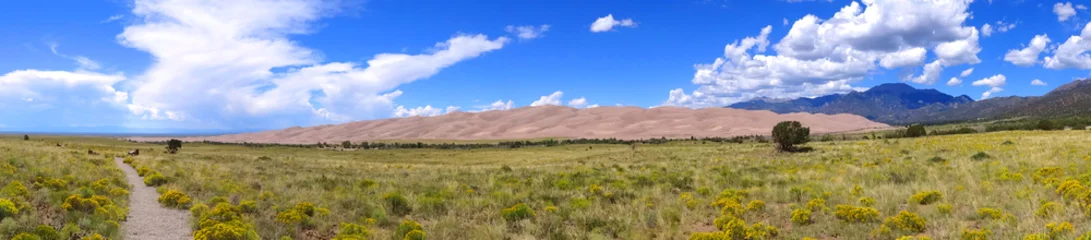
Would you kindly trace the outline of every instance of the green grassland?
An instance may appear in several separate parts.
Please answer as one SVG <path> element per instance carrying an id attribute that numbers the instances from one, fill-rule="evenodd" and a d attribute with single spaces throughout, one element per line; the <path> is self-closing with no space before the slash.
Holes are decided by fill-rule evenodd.
<path id="1" fill-rule="evenodd" d="M 178 154 L 164 154 L 163 146 L 99 138 L 52 137 L 26 142 L 8 136 L 0 140 L 0 163 L 38 170 L 0 175 L 1 185 L 16 180 L 25 183 L 34 202 L 58 210 L 66 197 L 92 187 L 94 181 L 105 178 L 111 187 L 118 187 L 123 174 L 102 156 L 85 156 L 87 148 L 110 154 L 141 148 L 143 154 L 128 160 L 168 194 L 165 205 L 193 211 L 195 236 L 236 236 L 267 239 L 402 239 L 423 233 L 429 239 L 838 239 L 895 239 L 906 235 L 940 239 L 1074 239 L 1091 232 L 1091 188 L 1091 151 L 1091 131 L 1017 131 L 915 138 L 818 142 L 807 144 L 815 150 L 807 153 L 776 153 L 770 143 L 707 143 L 688 141 L 643 145 L 573 145 L 511 149 L 493 148 L 466 150 L 412 149 L 333 151 L 326 149 L 279 147 L 250 148 L 241 146 L 186 143 Z M 67 223 L 79 224 L 84 234 L 93 232 L 115 237 L 117 230 L 99 226 L 118 219 L 87 214 L 63 215 L 58 221 L 29 210 L 3 220 L 0 238 L 19 232 L 33 232 L 36 226 L 47 222 L 59 230 Z M 35 177 L 71 179 L 62 192 L 33 184 Z M 124 195 L 93 192 L 108 195 L 119 209 L 125 209 Z"/>
<path id="2" fill-rule="evenodd" d="M 6 137 L 0 139 L 0 190 L 0 239 L 119 239 L 119 223 L 126 218 L 129 189 L 123 172 L 116 168 L 110 155 L 88 155 L 86 151 L 57 147 L 54 142 L 37 140 L 25 141 L 20 138 Z"/>

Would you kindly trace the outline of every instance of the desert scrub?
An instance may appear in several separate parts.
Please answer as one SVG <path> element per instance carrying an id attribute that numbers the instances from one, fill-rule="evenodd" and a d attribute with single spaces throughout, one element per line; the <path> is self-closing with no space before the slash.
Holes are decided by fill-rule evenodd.
<path id="1" fill-rule="evenodd" d="M 791 222 L 797 225 L 808 225 L 813 223 L 812 217 L 812 213 L 810 210 L 803 208 L 795 209 L 791 212 Z"/>
<path id="2" fill-rule="evenodd" d="M 4 196 L 21 198 L 25 198 L 29 196 L 29 192 L 25 186 L 21 182 L 17 181 L 12 181 L 1 190 L 0 191 L 0 196 Z"/>
<path id="3" fill-rule="evenodd" d="M 924 232 L 926 225 L 926 220 L 914 213 L 904 210 L 895 216 L 884 219 L 883 225 L 892 229 L 908 233 L 920 233 Z"/>
<path id="4" fill-rule="evenodd" d="M 409 233 L 415 231 L 419 231 L 423 234 L 423 227 L 417 222 L 413 220 L 409 219 L 405 219 L 397 226 L 394 237 L 400 239 L 407 238 Z"/>
<path id="5" fill-rule="evenodd" d="M 399 192 L 389 192 L 391 193 L 384 194 L 382 198 L 384 202 L 391 212 L 397 215 L 406 215 L 412 211 L 409 201 Z"/>
<path id="6" fill-rule="evenodd" d="M 146 186 L 150 186 L 154 187 L 162 185 L 167 183 L 167 178 L 158 172 L 153 172 L 145 175 L 144 179 L 144 182 Z"/>
<path id="7" fill-rule="evenodd" d="M 948 215 L 952 213 L 953 207 L 951 204 L 941 204 L 937 205 L 937 211 L 942 214 Z"/>
<path id="8" fill-rule="evenodd" d="M 368 227 L 360 225 L 349 223 L 341 223 L 340 228 L 334 240 L 365 240 L 371 237 L 371 231 Z"/>
<path id="9" fill-rule="evenodd" d="M 877 221 L 880 215 L 879 211 L 873 208 L 867 207 L 860 207 L 848 205 L 837 205 L 835 213 L 834 212 L 835 217 L 843 221 L 853 223 L 860 223 L 873 222 Z"/>
<path id="10" fill-rule="evenodd" d="M 978 217 L 981 219 L 988 219 L 997 220 L 1005 218 L 1005 215 L 1003 211 L 993 208 L 979 208 L 977 211 Z"/>
<path id="11" fill-rule="evenodd" d="M 198 225 L 194 234 L 194 240 L 214 240 L 227 239 L 250 240 L 255 240 L 259 239 L 258 235 L 253 228 L 244 217 L 238 208 L 227 203 L 217 203 L 215 207 L 210 210 L 206 210 L 207 206 L 200 204 L 196 205 L 191 209 L 191 213 L 198 215 Z"/>
<path id="12" fill-rule="evenodd" d="M 0 220 L 11 217 L 14 217 L 19 214 L 19 210 L 17 206 L 12 201 L 8 199 L 0 198 Z"/>
<path id="13" fill-rule="evenodd" d="M 985 229 L 963 229 L 961 235 L 960 240 L 988 240 L 992 234 L 991 230 Z"/>
<path id="14" fill-rule="evenodd" d="M 173 190 L 168 190 L 164 193 L 159 196 L 158 201 L 164 206 L 172 208 L 184 209 L 188 208 L 192 201 L 189 196 L 179 190 L 175 190 L 171 189 Z"/>
<path id="15" fill-rule="evenodd" d="M 1050 217 L 1055 215 L 1063 210 L 1063 206 L 1055 202 L 1046 202 L 1041 205 L 1036 212 L 1036 216 L 1044 218 Z"/>
<path id="16" fill-rule="evenodd" d="M 1051 222 L 1046 225 L 1047 232 L 1050 237 L 1057 238 L 1074 232 L 1074 228 L 1072 224 L 1068 222 Z"/>
<path id="17" fill-rule="evenodd" d="M 760 212 L 764 210 L 765 208 L 765 202 L 760 200 L 752 200 L 747 204 L 746 211 L 747 212 Z"/>
<path id="18" fill-rule="evenodd" d="M 992 157 L 988 154 L 984 152 L 979 152 L 971 156 L 971 160 L 976 161 L 980 161 L 985 160 L 990 158 Z"/>
<path id="19" fill-rule="evenodd" d="M 535 212 L 527 205 L 523 203 L 519 203 L 513 206 L 502 210 L 501 213 L 504 219 L 510 222 L 533 218 L 535 216 Z"/>
<path id="20" fill-rule="evenodd" d="M 861 205 L 866 207 L 870 207 L 875 205 L 876 204 L 876 200 L 874 198 L 868 197 L 860 197 L 857 202 Z"/>
<path id="21" fill-rule="evenodd" d="M 692 194 L 688 192 L 685 192 L 679 195 L 679 201 L 681 201 L 687 208 L 692 210 L 697 208 L 699 204 Z"/>
<path id="22" fill-rule="evenodd" d="M 826 206 L 826 202 L 824 199 L 816 198 L 807 202 L 806 207 L 809 210 L 813 212 L 822 212 L 827 211 L 830 209 Z"/>
<path id="23" fill-rule="evenodd" d="M 942 198 L 942 194 L 937 191 L 923 191 L 925 192 L 920 192 L 910 197 L 910 202 L 922 205 L 928 205 L 940 201 Z"/>

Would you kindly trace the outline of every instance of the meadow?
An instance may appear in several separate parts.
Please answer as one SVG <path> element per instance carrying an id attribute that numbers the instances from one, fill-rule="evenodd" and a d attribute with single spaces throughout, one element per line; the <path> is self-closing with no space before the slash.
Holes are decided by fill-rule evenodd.
<path id="1" fill-rule="evenodd" d="M 147 184 L 159 186 L 164 206 L 188 210 L 194 215 L 192 226 L 198 239 L 258 238 L 263 239 L 1062 239 L 1091 239 L 1091 187 L 1091 147 L 1091 131 L 1015 131 L 916 138 L 817 142 L 807 144 L 815 150 L 803 153 L 777 153 L 769 143 L 716 143 L 688 141 L 641 145 L 570 145 L 528 148 L 347 150 L 280 147 L 254 147 L 185 143 L 178 154 L 164 154 L 163 146 L 99 138 L 51 137 L 27 142 L 7 136 L 0 141 L 0 161 L 20 171 L 0 176 L 1 185 L 20 180 L 30 190 L 26 197 L 4 193 L 0 199 L 19 199 L 48 210 L 24 210 L 0 222 L 0 239 L 23 232 L 33 233 L 39 224 L 51 225 L 59 231 L 75 224 L 83 235 L 96 233 L 116 239 L 115 219 L 106 214 L 75 212 L 49 217 L 42 212 L 63 211 L 64 199 L 74 195 L 107 197 L 120 212 L 125 207 L 121 172 L 103 156 L 85 156 L 88 149 L 115 155 L 138 147 L 143 154 L 125 160 L 143 173 Z M 62 190 L 34 183 L 38 179 L 69 179 Z M 109 187 L 104 193 L 94 189 L 99 180 Z"/>

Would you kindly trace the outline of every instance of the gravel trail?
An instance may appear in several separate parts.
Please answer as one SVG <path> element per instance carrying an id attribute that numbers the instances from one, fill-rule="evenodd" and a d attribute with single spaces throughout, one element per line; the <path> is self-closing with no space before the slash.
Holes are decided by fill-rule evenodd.
<path id="1" fill-rule="evenodd" d="M 128 183 L 133 186 L 129 201 L 129 211 L 127 219 L 122 225 L 125 239 L 134 240 L 182 240 L 193 239 L 191 231 L 188 211 L 164 208 L 157 202 L 158 194 L 154 187 L 145 186 L 142 179 L 132 167 L 124 163 L 122 158 L 115 158 L 116 164 L 125 172 Z"/>

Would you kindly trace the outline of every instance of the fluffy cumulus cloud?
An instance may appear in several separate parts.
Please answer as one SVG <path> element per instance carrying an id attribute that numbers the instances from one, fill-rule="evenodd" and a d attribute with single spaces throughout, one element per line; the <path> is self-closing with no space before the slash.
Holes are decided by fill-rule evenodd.
<path id="1" fill-rule="evenodd" d="M 1045 86 L 1049 85 L 1045 82 L 1039 79 L 1035 79 L 1031 81 L 1031 85 L 1036 86 Z"/>
<path id="2" fill-rule="evenodd" d="M 431 114 L 430 107 L 409 109 L 394 107 L 393 100 L 403 93 L 395 89 L 400 85 L 431 76 L 444 68 L 503 47 L 510 40 L 504 37 L 490 38 L 484 35 L 460 34 L 438 43 L 429 52 L 417 54 L 387 53 L 377 54 L 362 64 L 354 62 L 324 62 L 319 52 L 289 40 L 290 35 L 311 33 L 313 21 L 338 13 L 341 6 L 334 2 L 299 0 L 178 1 L 136 0 L 132 14 L 140 20 L 124 28 L 118 39 L 123 45 L 149 53 L 155 61 L 148 70 L 134 79 L 129 108 L 133 114 L 155 118 L 150 113 L 158 112 L 169 119 L 183 119 L 209 125 L 232 127 L 231 123 L 251 123 L 246 119 L 274 119 L 267 122 L 279 125 L 337 122 L 385 116 L 392 114 Z M 312 116 L 301 120 L 298 116 Z"/>
<path id="3" fill-rule="evenodd" d="M 951 86 L 955 86 L 960 85 L 962 84 L 962 80 L 956 77 L 952 77 L 946 84 L 946 85 Z"/>
<path id="4" fill-rule="evenodd" d="M 480 112 L 481 111 L 506 110 L 510 110 L 510 109 L 514 108 L 514 102 L 510 100 L 506 101 L 506 102 L 502 100 L 497 100 L 499 101 L 494 102 L 489 105 L 483 106 L 478 107 Z"/>
<path id="5" fill-rule="evenodd" d="M 688 94 L 682 89 L 673 89 L 664 105 L 695 107 L 720 106 L 761 96 L 784 98 L 806 97 L 860 90 L 852 85 L 880 67 L 890 69 L 910 69 L 921 67 L 922 74 L 914 76 L 906 73 L 903 80 L 926 84 L 936 83 L 944 67 L 979 63 L 979 32 L 975 27 L 964 25 L 970 15 L 967 11 L 970 0 L 868 0 L 859 2 L 854 1 L 826 19 L 811 14 L 795 21 L 784 37 L 775 44 L 770 44 L 768 37 L 772 26 L 764 27 L 758 35 L 730 43 L 724 49 L 723 56 L 709 63 L 695 65 L 696 73 L 691 81 L 699 87 Z M 764 53 L 769 45 L 777 54 Z M 930 52 L 934 56 L 932 61 L 926 61 Z"/>
<path id="6" fill-rule="evenodd" d="M 1081 69 L 1091 69 L 1091 54 L 1087 54 L 1091 49 L 1091 23 L 1088 23 L 1083 29 L 1080 35 L 1070 37 L 1053 51 L 1054 56 L 1045 57 L 1044 62 L 1044 67 L 1052 69 L 1066 69 L 1070 68 Z"/>
<path id="7" fill-rule="evenodd" d="M 990 87 L 987 91 L 982 94 L 982 99 L 988 99 L 991 95 L 1004 90 L 1002 88 L 1006 83 L 1006 78 L 1003 74 L 998 74 L 993 76 L 976 81 L 971 84 L 974 86 L 981 86 Z"/>
<path id="8" fill-rule="evenodd" d="M 584 108 L 588 106 L 586 98 L 582 97 L 571 100 L 571 101 L 568 102 L 568 106 L 576 108 Z"/>
<path id="9" fill-rule="evenodd" d="M 1032 38 L 1029 44 L 1022 49 L 1013 49 L 1008 51 L 1004 56 L 1004 60 L 1018 66 L 1033 66 L 1039 62 L 1039 56 L 1042 51 L 1046 49 L 1047 45 L 1051 42 L 1050 38 L 1045 34 L 1039 35 Z"/>
<path id="10" fill-rule="evenodd" d="M 544 36 L 544 33 L 550 29 L 550 25 L 541 25 L 536 27 L 531 25 L 527 26 L 517 26 L 509 25 L 504 29 L 509 33 L 515 36 L 520 39 L 533 39 L 538 38 Z"/>
<path id="11" fill-rule="evenodd" d="M 563 94 L 561 91 L 557 91 L 549 95 L 542 96 L 536 101 L 532 102 L 530 106 L 534 106 L 555 105 L 561 105 Z"/>
<path id="12" fill-rule="evenodd" d="M 432 107 L 431 104 L 423 107 L 410 108 L 406 108 L 403 106 L 399 106 L 395 109 L 394 116 L 397 117 L 405 117 L 420 116 L 424 117 L 437 116 L 458 111 L 458 107 L 450 106 L 445 109 Z"/>
<path id="13" fill-rule="evenodd" d="M 637 23 L 630 18 L 622 19 L 617 21 L 610 13 L 608 15 L 597 19 L 591 24 L 590 29 L 591 32 L 603 32 L 610 31 L 616 27 L 636 27 Z"/>
<path id="14" fill-rule="evenodd" d="M 1065 2 L 1063 3 L 1059 2 L 1054 4 L 1053 8 L 1053 12 L 1057 15 L 1059 21 L 1063 22 L 1066 21 L 1073 16 L 1076 15 L 1076 10 L 1071 2 Z"/>

